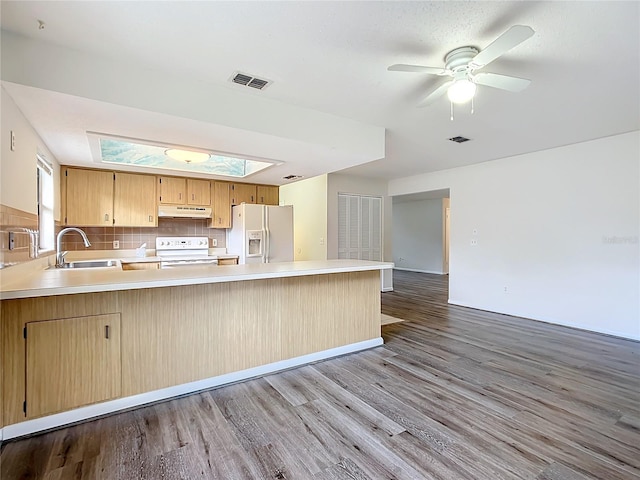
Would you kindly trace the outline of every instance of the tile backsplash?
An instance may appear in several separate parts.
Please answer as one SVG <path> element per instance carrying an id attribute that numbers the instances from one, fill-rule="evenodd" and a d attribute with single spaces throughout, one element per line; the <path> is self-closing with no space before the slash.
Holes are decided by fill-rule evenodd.
<path id="1" fill-rule="evenodd" d="M 113 241 L 119 241 L 119 249 L 133 249 L 139 247 L 142 243 L 146 243 L 148 249 L 154 249 L 156 236 L 205 236 L 209 238 L 209 247 L 213 247 L 213 239 L 217 239 L 217 247 L 226 247 L 226 230 L 207 227 L 208 219 L 193 219 L 159 218 L 157 227 L 87 227 L 79 226 L 87 235 L 91 244 L 90 250 L 113 250 Z M 77 233 L 71 232 L 62 238 L 62 249 L 71 251 L 76 250 L 85 250 L 84 243 Z M 65 227 L 56 226 L 56 232 Z"/>
<path id="2" fill-rule="evenodd" d="M 29 213 L 10 207 L 4 205 L 0 205 L 0 268 L 28 261 L 30 260 L 29 251 L 30 240 L 29 235 L 24 229 L 38 230 L 38 222 L 37 215 Z M 9 232 L 14 232 L 14 244 L 11 250 L 9 248 Z"/>
<path id="3" fill-rule="evenodd" d="M 217 247 L 226 248 L 226 231 L 222 229 L 207 228 L 208 219 L 159 219 L 158 227 L 87 227 L 79 226 L 87 235 L 91 244 L 90 250 L 113 250 L 113 244 L 114 240 L 119 240 L 119 249 L 135 249 L 145 242 L 150 250 L 155 248 L 155 240 L 157 236 L 205 236 L 210 239 L 209 246 L 213 248 L 213 239 L 217 239 Z M 4 205 L 0 205 L 0 268 L 22 263 L 31 260 L 29 253 L 29 236 L 23 229 L 37 230 L 38 226 L 37 215 L 18 210 Z M 71 251 L 76 250 L 85 250 L 84 243 L 77 233 L 71 232 L 62 238 L 62 249 Z M 15 231 L 13 249 L 9 249 L 9 231 Z M 56 222 L 56 234 L 65 227 Z"/>

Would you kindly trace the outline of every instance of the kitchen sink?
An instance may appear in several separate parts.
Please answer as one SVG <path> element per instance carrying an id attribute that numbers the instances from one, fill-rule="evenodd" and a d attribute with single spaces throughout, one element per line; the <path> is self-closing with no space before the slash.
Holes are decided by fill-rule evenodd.
<path id="1" fill-rule="evenodd" d="M 79 261 L 75 261 L 64 263 L 62 267 L 49 267 L 52 268 L 74 269 L 85 268 L 90 268 L 113 267 L 120 267 L 120 262 L 117 260 L 95 260 Z"/>

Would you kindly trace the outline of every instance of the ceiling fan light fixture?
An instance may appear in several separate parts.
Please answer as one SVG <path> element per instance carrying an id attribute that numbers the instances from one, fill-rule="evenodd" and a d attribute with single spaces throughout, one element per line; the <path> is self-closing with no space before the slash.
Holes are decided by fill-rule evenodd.
<path id="1" fill-rule="evenodd" d="M 210 159 L 210 154 L 208 153 L 177 149 L 165 149 L 165 155 L 172 159 L 186 163 L 201 163 L 205 162 Z"/>
<path id="2" fill-rule="evenodd" d="M 457 80 L 449 87 L 447 91 L 447 95 L 449 99 L 452 103 L 460 104 L 465 103 L 472 99 L 476 92 L 477 85 L 470 80 L 465 78 Z"/>

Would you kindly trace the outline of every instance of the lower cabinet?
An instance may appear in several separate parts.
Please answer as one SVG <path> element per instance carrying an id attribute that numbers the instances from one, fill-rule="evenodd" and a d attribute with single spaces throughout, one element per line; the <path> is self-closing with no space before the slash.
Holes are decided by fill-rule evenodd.
<path id="1" fill-rule="evenodd" d="M 144 393 L 245 370 L 380 337 L 380 272 L 343 272 L 342 273 L 126 290 L 7 300 L 0 302 L 1 323 L 0 384 L 4 425 L 10 425 L 92 404 Z"/>
<path id="2" fill-rule="evenodd" d="M 154 270 L 160 268 L 160 262 L 141 262 L 137 263 L 122 263 L 122 270 Z"/>
<path id="3" fill-rule="evenodd" d="M 33 418 L 120 397 L 121 388 L 120 313 L 31 322 L 26 323 L 26 418 Z"/>
<path id="4" fill-rule="evenodd" d="M 218 265 L 237 265 L 238 263 L 238 258 L 236 257 L 234 258 L 222 258 L 218 259 Z"/>

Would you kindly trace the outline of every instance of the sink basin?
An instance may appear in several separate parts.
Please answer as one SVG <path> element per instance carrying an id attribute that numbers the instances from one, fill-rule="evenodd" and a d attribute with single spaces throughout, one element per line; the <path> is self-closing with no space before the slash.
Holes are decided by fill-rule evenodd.
<path id="1" fill-rule="evenodd" d="M 53 268 L 73 269 L 84 268 L 89 268 L 112 267 L 119 267 L 120 263 L 116 260 L 98 260 L 78 261 L 74 261 L 66 263 L 61 267 L 50 267 Z"/>

